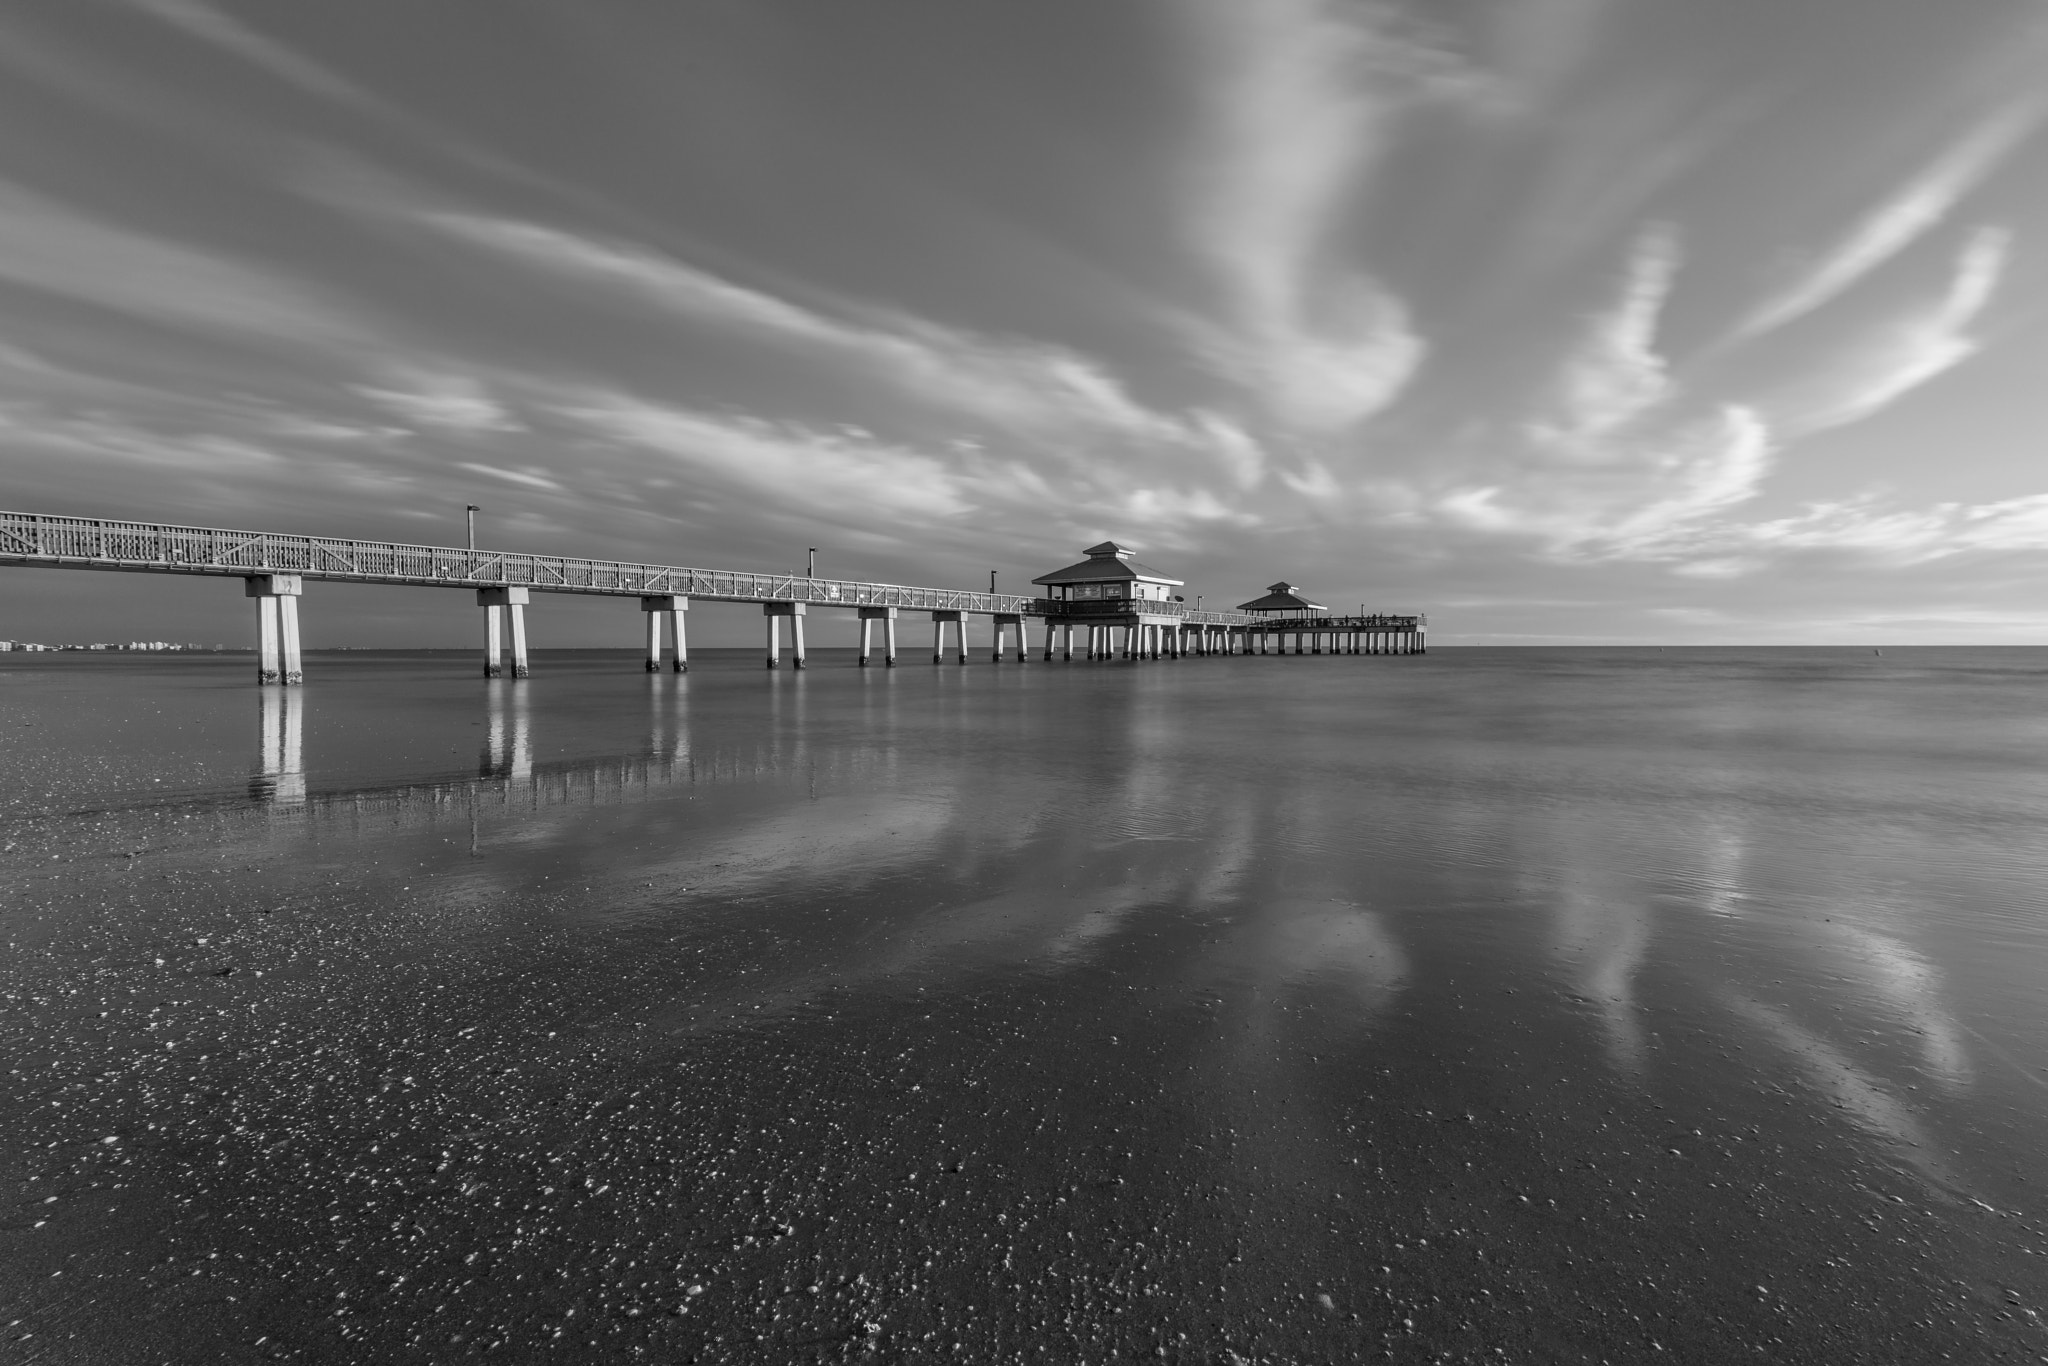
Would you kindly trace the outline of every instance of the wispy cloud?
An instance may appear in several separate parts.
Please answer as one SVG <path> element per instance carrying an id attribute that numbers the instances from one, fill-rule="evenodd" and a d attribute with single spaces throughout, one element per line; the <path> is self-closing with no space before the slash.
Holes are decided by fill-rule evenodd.
<path id="1" fill-rule="evenodd" d="M 273 40 L 203 0 L 129 0 L 135 6 L 197 38 L 233 52 L 294 85 L 363 110 L 381 112 L 381 103 L 361 88 L 280 43 Z"/>
<path id="2" fill-rule="evenodd" d="M 176 243 L 111 225 L 17 185 L 0 180 L 0 279 L 179 327 L 330 344 L 360 340 L 364 333 L 335 306 L 262 267 L 243 264 Z"/>
<path id="3" fill-rule="evenodd" d="M 1638 418 L 1670 396 L 1673 386 L 1667 363 L 1655 347 L 1659 321 L 1681 261 L 1674 229 L 1662 224 L 1645 231 L 1635 244 L 1615 303 L 1590 319 L 1581 340 L 1560 367 L 1555 388 L 1544 405 L 1549 411 L 1535 425 L 1540 438 L 1557 445 L 1580 444 L 1602 438 L 1624 424 Z"/>
<path id="4" fill-rule="evenodd" d="M 952 519 L 974 504 L 951 466 L 940 457 L 844 430 L 830 431 L 743 415 L 720 415 L 642 400 L 619 392 L 591 390 L 568 399 L 555 407 L 560 417 L 611 443 L 661 455 L 703 477 L 711 477 L 729 493 L 750 493 L 782 509 L 805 508 L 839 521 L 912 515 Z"/>
<path id="5" fill-rule="evenodd" d="M 525 470 L 511 469 L 464 461 L 456 463 L 455 467 L 502 481 L 549 492 L 561 493 L 566 491 L 565 486 L 556 479 L 546 474 L 530 469 Z"/>
<path id="6" fill-rule="evenodd" d="M 845 302 L 834 311 L 811 307 L 733 281 L 651 249 L 511 219 L 433 209 L 415 217 L 441 231 L 549 271 L 609 286 L 625 297 L 705 323 L 834 354 L 840 361 L 859 365 L 925 404 L 1010 428 L 1063 431 L 1090 429 L 1131 439 L 1186 444 L 1205 443 L 1208 425 L 1182 422 L 1145 408 L 1102 366 L 1071 350 L 1037 343 L 993 338 L 891 310 Z"/>
<path id="7" fill-rule="evenodd" d="M 1736 329 L 1736 337 L 1751 337 L 1778 328 L 1833 300 L 1937 226 L 2039 127 L 2048 107 L 2048 97 L 2030 93 L 2002 105 L 1965 132 L 1847 233 L 1834 247 L 1800 271 L 1781 288 L 1757 305 Z"/>
<path id="8" fill-rule="evenodd" d="M 2009 259 L 2011 236 L 2003 229 L 1988 226 L 1973 233 L 1959 254 L 1946 292 L 1930 304 L 1909 308 L 1888 322 L 1863 329 L 1851 340 L 1845 353 L 1825 363 L 1815 375 L 1780 392 L 1771 406 L 1782 427 L 1796 435 L 1842 426 L 1871 416 L 1975 355 L 1981 344 L 1968 331 L 1993 296 Z"/>
<path id="9" fill-rule="evenodd" d="M 449 373 L 424 373 L 408 371 L 401 382 L 405 387 L 351 386 L 357 393 L 407 421 L 428 427 L 465 435 L 482 435 L 522 431 L 525 426 L 491 395 L 482 382 L 471 376 Z"/>
<path id="10" fill-rule="evenodd" d="M 1198 337 L 1196 345 L 1210 365 L 1261 395 L 1276 418 L 1306 429 L 1329 430 L 1352 425 L 1382 410 L 1404 389 L 1426 352 L 1402 301 L 1371 276 L 1342 265 L 1331 251 L 1333 236 L 1404 106 L 1467 81 L 1471 73 L 1453 55 L 1399 33 L 1397 12 L 1381 4 L 1293 0 L 1248 5 L 1229 0 L 1204 0 L 1189 7 L 1204 54 L 1203 132 L 1189 176 L 1192 244 L 1217 271 L 1226 291 L 1228 320 L 1221 335 Z"/>

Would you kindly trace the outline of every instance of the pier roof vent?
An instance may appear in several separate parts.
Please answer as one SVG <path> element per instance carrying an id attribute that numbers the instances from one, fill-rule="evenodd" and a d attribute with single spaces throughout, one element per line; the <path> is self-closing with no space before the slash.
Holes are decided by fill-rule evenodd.
<path id="1" fill-rule="evenodd" d="M 1106 541 L 1084 551 L 1088 559 L 1032 579 L 1033 584 L 1047 586 L 1051 598 L 1058 600 L 1086 598 L 1135 598 L 1164 600 L 1169 597 L 1169 588 L 1184 583 L 1134 561 L 1132 550 L 1113 541 Z"/>
<path id="2" fill-rule="evenodd" d="M 1293 615 L 1312 612 L 1325 612 L 1328 608 L 1299 596 L 1297 585 L 1281 582 L 1270 586 L 1265 596 L 1240 605 L 1237 610 L 1252 613 L 1272 613 Z"/>

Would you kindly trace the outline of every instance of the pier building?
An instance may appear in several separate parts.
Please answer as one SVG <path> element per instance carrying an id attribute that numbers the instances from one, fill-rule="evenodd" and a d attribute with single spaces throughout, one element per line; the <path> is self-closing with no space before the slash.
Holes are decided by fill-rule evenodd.
<path id="1" fill-rule="evenodd" d="M 989 618 L 993 662 L 1003 662 L 1013 639 L 1018 662 L 1028 659 L 1027 622 L 1044 623 L 1043 657 L 1073 659 L 1077 630 L 1087 659 L 1151 660 L 1268 651 L 1292 639 L 1295 652 L 1418 654 L 1426 649 L 1426 618 L 1419 613 L 1334 616 L 1284 583 L 1236 610 L 1203 610 L 1172 591 L 1184 582 L 1135 562 L 1131 549 L 1109 540 L 1083 551 L 1084 560 L 1033 580 L 1043 597 L 499 551 L 0 511 L 0 567 L 57 568 L 239 579 L 257 607 L 258 679 L 265 685 L 291 686 L 303 682 L 299 605 L 308 582 L 349 582 L 470 591 L 484 614 L 485 677 L 521 679 L 530 674 L 524 610 L 534 593 L 636 599 L 645 619 L 646 669 L 687 671 L 685 621 L 691 600 L 759 604 L 767 624 L 766 666 L 781 664 L 783 621 L 789 621 L 791 664 L 806 666 L 805 622 L 812 609 L 843 609 L 858 626 L 858 662 L 869 664 L 876 622 L 883 626 L 885 666 L 897 664 L 897 617 L 904 611 L 928 611 L 934 632 L 934 663 L 946 660 L 949 625 L 956 662 L 968 663 L 967 619 Z"/>

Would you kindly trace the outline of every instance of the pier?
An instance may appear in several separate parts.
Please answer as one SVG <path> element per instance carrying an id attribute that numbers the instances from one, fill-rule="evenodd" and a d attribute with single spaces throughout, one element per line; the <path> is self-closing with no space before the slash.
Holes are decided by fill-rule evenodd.
<path id="1" fill-rule="evenodd" d="M 691 600 L 761 605 L 766 630 L 765 666 L 781 667 L 786 643 L 790 667 L 806 668 L 806 621 L 813 608 L 845 611 L 858 626 L 858 665 L 870 665 L 874 636 L 882 636 L 884 668 L 897 665 L 899 613 L 928 612 L 933 629 L 933 663 L 970 662 L 969 618 L 986 619 L 990 663 L 1031 659 L 1030 625 L 1040 628 L 1041 660 L 1088 660 L 1150 661 L 1237 654 L 1411 655 L 1425 652 L 1427 620 L 1421 613 L 1334 615 L 1298 596 L 1271 606 L 1274 594 L 1230 610 L 1194 608 L 1170 591 L 1182 582 L 1136 564 L 1129 549 L 1110 541 L 1088 549 L 1085 560 L 1034 580 L 1046 596 L 1026 596 L 778 574 L 102 519 L 0 511 L 0 567 L 51 568 L 238 578 L 257 607 L 258 681 L 288 687 L 303 682 L 299 602 L 309 580 L 468 590 L 484 613 L 484 676 L 520 679 L 531 672 L 524 610 L 535 592 L 635 599 L 645 617 L 645 669 L 687 671 L 686 619 Z"/>

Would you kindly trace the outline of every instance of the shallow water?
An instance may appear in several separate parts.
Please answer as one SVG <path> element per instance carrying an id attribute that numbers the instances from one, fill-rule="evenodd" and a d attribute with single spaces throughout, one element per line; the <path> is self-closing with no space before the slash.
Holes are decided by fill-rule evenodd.
<path id="1" fill-rule="evenodd" d="M 0 656 L 0 874 L 5 874 L 0 1298 L 6 1355 L 37 1362 L 527 1360 L 1902 1362 L 2048 1359 L 2048 1157 L 2048 651 L 1868 650 L 1440 650 L 1419 658 L 1321 657 L 862 669 L 826 651 L 801 675 L 712 651 L 686 677 L 644 675 L 625 653 L 539 654 L 532 680 L 485 683 L 468 654 L 313 654 L 304 690 L 257 689 L 249 657 Z"/>

